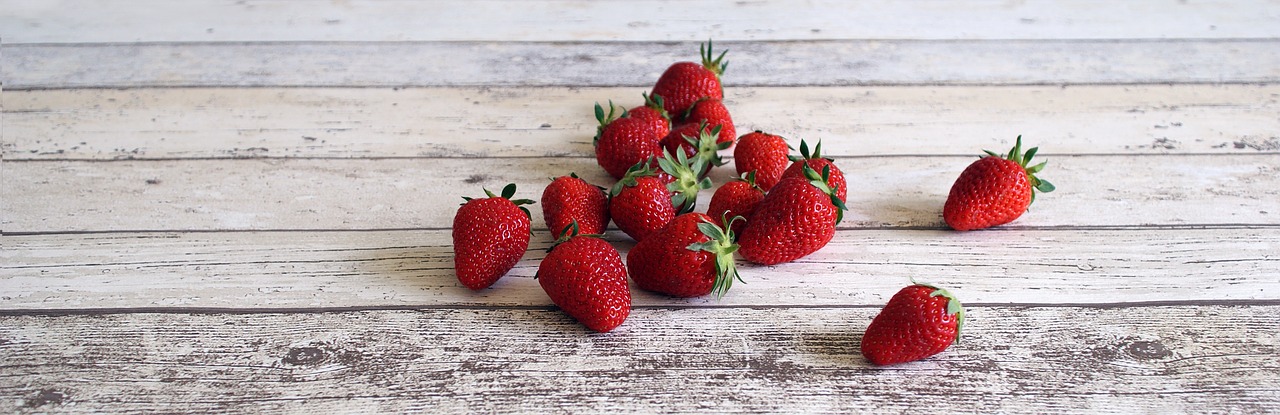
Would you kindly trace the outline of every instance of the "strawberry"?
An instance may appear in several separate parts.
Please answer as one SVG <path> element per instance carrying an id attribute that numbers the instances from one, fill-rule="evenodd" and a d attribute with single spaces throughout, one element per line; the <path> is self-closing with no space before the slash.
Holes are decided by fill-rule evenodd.
<path id="1" fill-rule="evenodd" d="M 631 166 L 661 154 L 660 141 L 668 132 L 659 128 L 660 123 L 647 116 L 631 117 L 626 111 L 620 116 L 615 116 L 615 108 L 610 101 L 610 109 L 607 115 L 598 103 L 595 107 L 595 115 L 600 124 L 594 141 L 597 163 L 614 178 L 621 178 Z"/>
<path id="2" fill-rule="evenodd" d="M 830 177 L 830 183 L 840 201 L 846 201 L 847 191 L 847 187 L 845 177 L 839 168 L 835 166 L 832 159 L 821 157 L 821 141 L 815 146 L 812 153 L 808 152 L 808 147 L 806 142 L 802 140 L 800 148 L 801 152 L 801 157 L 792 157 L 794 163 L 782 173 L 782 178 L 790 177 L 801 178 L 805 177 L 801 166 L 806 165 L 810 168 L 816 171 L 822 171 L 829 167 L 831 172 Z"/>
<path id="3" fill-rule="evenodd" d="M 782 137 L 758 131 L 745 134 L 739 139 L 734 151 L 734 162 L 736 170 L 739 174 L 755 172 L 756 184 L 765 191 L 769 191 L 778 182 L 791 163 L 789 156 L 790 148 Z"/>
<path id="4" fill-rule="evenodd" d="M 861 341 L 861 353 L 874 365 L 886 365 L 920 360 L 942 352 L 951 344 L 958 341 L 960 332 L 964 322 L 964 311 L 960 302 L 949 291 L 929 285 L 915 284 L 898 291 L 869 325 Z"/>
<path id="5" fill-rule="evenodd" d="M 663 106 L 664 99 L 660 96 L 641 93 L 644 100 L 644 105 L 633 108 L 627 111 L 625 116 L 632 118 L 639 118 L 649 123 L 654 127 L 655 131 L 663 132 L 664 137 L 671 128 L 671 118 Z"/>
<path id="6" fill-rule="evenodd" d="M 730 113 L 724 105 L 722 100 L 717 98 L 705 98 L 696 102 L 682 118 L 682 123 L 705 123 L 709 126 L 721 128 L 717 139 L 717 143 L 726 143 L 725 148 L 732 146 L 736 138 L 736 131 Z"/>
<path id="7" fill-rule="evenodd" d="M 821 249 L 833 238 L 836 225 L 841 221 L 845 207 L 831 187 L 830 167 L 824 169 L 821 175 L 804 165 L 805 179 L 795 178 L 785 178 L 770 190 L 756 206 L 739 238 L 742 256 L 749 261 L 760 264 L 769 265 L 793 261 Z"/>
<path id="8" fill-rule="evenodd" d="M 541 199 L 545 223 L 553 234 L 573 223 L 577 223 L 585 234 L 603 234 L 610 220 L 608 205 L 608 196 L 604 189 L 590 184 L 572 173 L 569 175 L 556 178 L 544 189 Z"/>
<path id="9" fill-rule="evenodd" d="M 720 78 L 727 66 L 724 60 L 726 51 L 713 58 L 712 41 L 700 46 L 701 63 L 689 62 L 677 62 L 668 67 L 655 84 L 650 95 L 657 95 L 664 98 L 664 107 L 669 114 L 684 114 L 699 100 L 705 97 L 723 99 L 723 90 Z"/>
<path id="10" fill-rule="evenodd" d="M 485 189 L 488 198 L 476 199 L 464 197 L 465 201 L 458 210 L 454 218 L 452 232 L 454 247 L 454 263 L 456 275 L 462 284 L 473 290 L 479 290 L 489 287 L 513 268 L 527 250 L 531 233 L 530 214 L 522 205 L 535 203 L 527 199 L 511 200 L 517 187 L 513 184 L 507 184 L 499 197 Z"/>
<path id="11" fill-rule="evenodd" d="M 569 315 L 595 332 L 607 332 L 622 324 L 629 314 L 631 301 L 626 269 L 617 250 L 597 235 L 579 235 L 576 222 L 565 228 L 563 234 L 550 249 L 540 264 L 535 278 L 554 303 Z"/>
<path id="12" fill-rule="evenodd" d="M 683 124 L 672 130 L 660 143 L 664 150 L 671 153 L 684 153 L 687 157 L 700 159 L 704 162 L 702 170 L 698 172 L 700 177 L 705 177 L 712 167 L 720 166 L 725 164 L 718 151 L 727 148 L 730 143 L 721 143 L 717 140 L 721 126 L 709 127 L 704 121 L 696 124 Z"/>
<path id="13" fill-rule="evenodd" d="M 1027 167 L 1038 148 L 1029 149 L 1025 154 L 1021 153 L 1021 136 L 1017 136 L 1017 142 L 1006 157 L 987 150 L 988 155 L 980 158 L 965 169 L 953 185 L 944 206 L 943 215 L 945 222 L 955 230 L 962 231 L 991 227 L 1009 223 L 1021 216 L 1034 200 L 1035 191 L 1050 192 L 1056 189 L 1052 184 L 1035 176 L 1045 167 L 1045 163 Z"/>
<path id="14" fill-rule="evenodd" d="M 698 191 L 712 186 L 709 179 L 700 180 L 695 172 L 702 168 L 702 160 L 690 160 L 681 152 L 673 159 L 670 153 L 665 153 L 663 158 L 656 160 L 664 174 L 657 173 L 647 162 L 638 163 L 611 189 L 610 214 L 615 224 L 625 233 L 637 241 L 641 241 L 650 234 L 664 226 L 678 215 L 692 211 L 696 201 Z"/>
<path id="15" fill-rule="evenodd" d="M 639 288 L 678 297 L 695 297 L 713 293 L 720 297 L 730 288 L 734 279 L 739 279 L 732 253 L 739 247 L 733 243 L 733 234 L 719 226 L 707 215 L 695 212 L 679 215 L 665 226 L 634 246 L 627 256 L 627 269 Z"/>
<path id="16" fill-rule="evenodd" d="M 707 214 L 713 218 L 732 218 L 736 216 L 747 218 L 754 212 L 756 206 L 765 196 L 765 192 L 756 184 L 754 172 L 750 172 L 737 179 L 726 183 L 716 190 L 710 201 Z M 745 225 L 745 221 L 732 223 L 731 230 L 736 235 L 740 234 Z"/>

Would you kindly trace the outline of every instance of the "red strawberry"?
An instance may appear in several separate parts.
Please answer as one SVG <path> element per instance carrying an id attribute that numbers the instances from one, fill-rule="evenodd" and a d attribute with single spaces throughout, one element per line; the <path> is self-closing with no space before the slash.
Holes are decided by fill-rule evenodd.
<path id="1" fill-rule="evenodd" d="M 695 297 L 713 293 L 720 297 L 729 289 L 734 279 L 739 279 L 732 253 L 738 249 L 731 232 L 726 231 L 703 213 L 687 213 L 677 217 L 664 227 L 635 245 L 627 255 L 627 269 L 639 288 L 678 297 Z"/>
<path id="2" fill-rule="evenodd" d="M 821 141 L 815 146 L 812 154 L 808 150 L 807 143 L 802 140 L 800 148 L 801 152 L 801 157 L 791 157 L 794 162 L 782 175 L 783 178 L 791 177 L 800 178 L 805 178 L 801 165 L 806 165 L 813 170 L 821 172 L 829 166 L 831 171 L 830 178 L 830 183 L 840 201 L 846 201 L 847 191 L 847 187 L 845 177 L 839 168 L 833 163 L 832 159 L 821 157 Z"/>
<path id="3" fill-rule="evenodd" d="M 709 41 L 700 47 L 701 63 L 689 62 L 678 62 L 670 66 L 658 79 L 650 95 L 657 95 L 664 98 L 664 107 L 669 114 L 683 114 L 699 100 L 705 97 L 723 99 L 723 90 L 720 79 L 727 65 L 723 60 L 727 51 L 713 58 L 712 43 Z"/>
<path id="4" fill-rule="evenodd" d="M 678 215 L 692 211 L 699 190 L 709 188 L 711 184 L 709 179 L 699 180 L 696 171 L 701 169 L 701 160 L 690 161 L 680 152 L 673 160 L 669 152 L 656 162 L 666 175 L 660 175 L 646 162 L 638 163 L 611 189 L 610 214 L 617 227 L 637 241 L 641 241 L 650 234 L 664 226 Z"/>
<path id="5" fill-rule="evenodd" d="M 791 163 L 789 156 L 790 148 L 782 137 L 758 131 L 745 134 L 738 139 L 738 143 L 734 150 L 734 162 L 736 170 L 740 174 L 754 171 L 757 185 L 763 190 L 768 191 L 781 179 L 783 174 Z"/>
<path id="6" fill-rule="evenodd" d="M 568 227 L 540 264 L 535 278 L 554 303 L 571 316 L 592 330 L 599 332 L 607 332 L 622 324 L 629 314 L 631 301 L 626 269 L 617 250 L 608 243 L 595 235 L 579 235 L 575 222 Z"/>
<path id="7" fill-rule="evenodd" d="M 497 196 L 485 189 L 488 198 L 476 199 L 464 197 L 465 203 L 458 209 L 453 222 L 452 235 L 454 246 L 454 264 L 457 277 L 462 284 L 473 290 L 479 290 L 490 286 L 513 268 L 527 250 L 531 233 L 529 211 L 520 205 L 535 203 L 529 199 L 511 200 L 517 188 L 513 183 L 504 187 L 501 196 Z"/>
<path id="8" fill-rule="evenodd" d="M 960 302 L 946 290 L 928 285 L 916 284 L 904 288 L 894 295 L 867 328 L 861 342 L 861 353 L 874 365 L 886 365 L 920 360 L 942 352 L 952 343 L 957 342 L 964 322 L 964 311 Z"/>
<path id="9" fill-rule="evenodd" d="M 1044 168 L 1046 163 L 1027 167 L 1038 148 L 1029 149 L 1025 154 L 1021 153 L 1021 136 L 1018 136 L 1016 143 L 1007 156 L 985 151 L 990 156 L 984 156 L 967 167 L 953 185 L 944 206 L 943 215 L 945 222 L 955 230 L 963 231 L 991 227 L 1009 223 L 1021 216 L 1035 199 L 1035 191 L 1050 192 L 1056 188 L 1050 183 L 1034 176 Z"/>
<path id="10" fill-rule="evenodd" d="M 555 179 L 544 189 L 541 199 L 544 219 L 549 229 L 553 234 L 576 222 L 584 234 L 603 234 L 610 220 L 608 205 L 608 196 L 602 188 L 590 184 L 572 173 L 568 176 L 562 176 Z"/>
<path id="11" fill-rule="evenodd" d="M 842 218 L 845 207 L 830 186 L 830 170 L 825 168 L 821 175 L 806 166 L 803 170 L 807 179 L 785 178 L 769 191 L 750 216 L 739 238 L 742 256 L 750 262 L 768 265 L 789 262 L 812 253 L 822 248 L 833 238 L 836 226 Z"/>
<path id="12" fill-rule="evenodd" d="M 710 127 L 705 122 L 696 124 L 683 124 L 672 130 L 660 143 L 664 150 L 671 153 L 682 153 L 692 159 L 700 159 L 704 162 L 702 171 L 698 172 L 700 177 L 705 177 L 712 167 L 720 166 L 725 164 L 718 151 L 727 148 L 730 143 L 722 143 L 718 141 L 720 126 Z"/>
<path id="13" fill-rule="evenodd" d="M 614 178 L 621 178 L 631 166 L 661 154 L 660 141 L 668 131 L 656 129 L 658 123 L 647 117 L 629 117 L 625 112 L 621 118 L 615 118 L 615 108 L 610 101 L 610 109 L 607 115 L 598 103 L 595 107 L 595 115 L 600 124 L 594 141 L 597 163 Z"/>
<path id="14" fill-rule="evenodd" d="M 710 201 L 707 214 L 713 218 L 727 220 L 736 216 L 740 216 L 744 218 L 750 217 L 758 203 L 765 197 L 765 192 L 756 185 L 754 172 L 750 172 L 743 177 L 726 183 L 716 190 Z M 736 235 L 740 234 L 745 225 L 744 221 L 732 223 L 731 230 Z"/>
<path id="15" fill-rule="evenodd" d="M 732 146 L 736 138 L 736 131 L 730 113 L 724 105 L 722 100 L 717 98 L 706 98 L 696 102 L 682 118 L 683 123 L 705 123 L 711 127 L 720 127 L 720 132 L 717 139 L 717 143 L 726 143 L 725 148 Z"/>
<path id="16" fill-rule="evenodd" d="M 644 100 L 644 105 L 630 109 L 626 112 L 625 117 L 636 118 L 642 119 L 651 124 L 656 131 L 663 132 L 663 136 L 671 127 L 671 119 L 669 115 L 663 107 L 663 98 L 659 96 L 642 93 Z"/>

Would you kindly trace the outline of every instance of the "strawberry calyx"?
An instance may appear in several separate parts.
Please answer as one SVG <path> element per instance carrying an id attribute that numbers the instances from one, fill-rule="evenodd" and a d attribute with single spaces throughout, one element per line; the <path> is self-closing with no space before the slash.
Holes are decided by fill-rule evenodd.
<path id="1" fill-rule="evenodd" d="M 1022 151 L 1021 135 L 1018 135 L 1015 144 L 1008 154 L 998 154 L 989 150 L 984 150 L 985 157 L 996 157 L 1015 162 L 1025 170 L 1028 176 L 1028 180 L 1033 189 L 1031 199 L 1032 204 L 1035 200 L 1036 192 L 1048 193 L 1053 191 L 1057 188 L 1046 180 L 1039 178 L 1035 175 L 1043 170 L 1047 163 L 1046 161 L 1035 165 L 1028 166 L 1034 156 L 1038 152 L 1038 147 L 1034 147 L 1028 150 L 1024 153 Z"/>
<path id="2" fill-rule="evenodd" d="M 766 192 L 757 184 L 756 174 L 756 170 L 752 170 L 742 174 L 738 177 L 733 180 L 747 183 L 750 188 L 754 190 L 759 191 L 762 193 Z"/>
<path id="3" fill-rule="evenodd" d="M 848 210 L 847 206 L 837 195 L 835 188 L 831 183 L 830 176 L 830 165 L 823 166 L 823 171 L 819 173 L 807 164 L 802 164 L 802 169 L 804 176 L 808 179 L 810 184 L 817 188 L 828 195 L 832 203 L 837 209 L 836 221 L 837 226 L 842 221 L 844 211 Z"/>
<path id="4" fill-rule="evenodd" d="M 801 156 L 788 155 L 788 159 L 793 162 L 798 161 L 818 159 L 823 159 L 821 152 L 821 140 L 816 144 L 811 153 L 806 141 L 802 139 L 800 147 Z M 834 161 L 832 158 L 824 158 L 829 161 Z"/>
<path id="5" fill-rule="evenodd" d="M 738 244 L 734 243 L 734 235 L 731 229 L 732 224 L 739 220 L 746 220 L 741 216 L 735 216 L 731 218 L 722 218 L 723 227 L 704 218 L 702 222 L 697 224 L 699 231 L 710 239 L 705 242 L 691 244 L 686 248 L 691 251 L 704 251 L 712 253 L 715 257 L 716 278 L 713 284 L 712 292 L 718 300 L 729 290 L 735 280 L 744 283 L 737 270 L 733 255 L 739 248 Z"/>
<path id="6" fill-rule="evenodd" d="M 945 297 L 948 301 L 946 312 L 947 314 L 956 316 L 957 324 L 957 329 L 955 343 L 959 343 L 961 334 L 964 324 L 965 318 L 964 316 L 965 312 L 962 304 L 952 293 L 947 290 L 928 283 L 920 283 L 912 279 L 912 284 L 928 288 L 933 290 L 929 297 Z"/>
<path id="7" fill-rule="evenodd" d="M 699 178 L 702 171 L 708 170 L 707 161 L 702 158 L 689 159 L 683 151 L 677 151 L 674 158 L 668 150 L 664 149 L 663 156 L 657 160 L 658 166 L 666 173 L 673 177 L 674 181 L 668 184 L 667 188 L 672 194 L 672 203 L 678 214 L 692 212 L 697 199 L 697 195 L 700 190 L 709 189 L 712 185 L 710 178 Z"/>
<path id="8" fill-rule="evenodd" d="M 726 163 L 718 153 L 719 150 L 727 149 L 731 143 L 727 141 L 722 143 L 718 141 L 721 129 L 720 125 L 712 126 L 709 131 L 707 121 L 702 121 L 699 126 L 699 134 L 697 138 L 686 135 L 681 137 L 695 149 L 694 157 L 705 161 L 702 170 L 698 171 L 699 175 L 704 175 L 713 167 L 725 165 Z"/>
<path id="9" fill-rule="evenodd" d="M 617 107 L 611 101 L 608 101 L 609 109 L 608 113 L 605 112 L 603 107 L 597 102 L 594 107 L 595 116 L 599 123 L 596 134 L 593 139 L 593 146 L 598 145 L 598 142 L 602 136 L 604 130 L 609 124 L 618 119 L 627 115 L 625 109 L 621 114 L 617 113 Z"/>
<path id="10" fill-rule="evenodd" d="M 724 72 L 727 67 L 728 62 L 724 60 L 727 50 L 721 52 L 719 56 L 715 57 L 712 50 L 712 40 L 710 39 L 706 43 L 700 45 L 700 54 L 702 61 L 702 65 L 709 70 L 716 74 L 718 79 Z"/>
<path id="11" fill-rule="evenodd" d="M 672 119 L 670 115 L 664 107 L 664 100 L 660 95 L 656 94 L 651 95 L 646 92 L 642 92 L 642 96 L 644 99 L 644 104 L 645 106 L 654 110 L 664 119 L 670 122 Z"/>
<path id="12" fill-rule="evenodd" d="M 516 191 L 516 185 L 513 183 L 509 183 L 503 189 L 500 195 L 496 195 L 487 189 L 482 187 L 482 189 L 489 198 L 495 198 L 499 197 L 508 200 L 518 207 L 528 219 L 532 220 L 530 211 L 522 205 L 530 205 L 536 203 L 535 201 L 528 199 L 512 199 Z M 463 196 L 464 204 L 473 200 L 473 198 Z M 530 229 L 530 234 L 533 235 L 532 226 Z"/>
<path id="13" fill-rule="evenodd" d="M 576 237 L 588 237 L 603 238 L 603 235 L 599 234 L 580 234 L 580 229 L 576 220 L 573 220 L 570 224 L 565 226 L 559 233 L 556 240 L 546 250 L 548 253 L 558 246 Z"/>
<path id="14" fill-rule="evenodd" d="M 610 197 L 616 196 L 626 187 L 631 187 L 637 184 L 637 179 L 641 177 L 656 176 L 657 171 L 654 167 L 653 158 L 651 157 L 637 163 L 628 169 L 622 178 L 612 186 L 609 192 Z"/>

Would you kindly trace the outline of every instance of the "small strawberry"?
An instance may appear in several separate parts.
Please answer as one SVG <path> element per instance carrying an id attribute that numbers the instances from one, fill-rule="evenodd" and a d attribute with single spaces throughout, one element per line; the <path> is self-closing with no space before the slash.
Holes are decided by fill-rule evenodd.
<path id="1" fill-rule="evenodd" d="M 584 234 L 603 234 L 610 220 L 608 205 L 608 196 L 603 188 L 589 184 L 572 172 L 570 175 L 556 178 L 543 191 L 541 202 L 545 223 L 553 234 L 573 223 L 577 223 Z"/>
<path id="2" fill-rule="evenodd" d="M 652 125 L 655 131 L 664 132 L 663 135 L 671 129 L 671 118 L 663 106 L 664 99 L 660 96 L 641 93 L 644 100 L 644 105 L 633 108 L 627 111 L 625 117 L 638 118 L 644 120 Z"/>
<path id="3" fill-rule="evenodd" d="M 452 236 L 454 247 L 454 263 L 456 275 L 462 284 L 473 290 L 479 290 L 489 287 L 513 268 L 527 250 L 531 233 L 529 211 L 521 205 L 535 203 L 527 199 L 511 200 L 517 187 L 513 184 L 507 184 L 499 197 L 484 189 L 489 198 L 475 199 L 464 197 L 465 201 L 458 210 L 453 221 Z"/>
<path id="4" fill-rule="evenodd" d="M 709 179 L 699 179 L 696 172 L 702 168 L 702 160 L 690 160 L 679 152 L 674 159 L 669 152 L 656 161 L 664 174 L 657 173 L 647 162 L 638 163 L 611 189 L 610 214 L 618 228 L 637 241 L 641 241 L 650 234 L 664 226 L 678 215 L 692 211 L 696 201 L 698 191 L 712 186 Z"/>
<path id="5" fill-rule="evenodd" d="M 761 189 L 768 191 L 781 180 L 783 174 L 791 163 L 789 156 L 790 148 L 782 137 L 758 131 L 745 134 L 739 139 L 734 151 L 734 162 L 736 170 L 739 174 L 755 172 L 756 183 Z"/>
<path id="6" fill-rule="evenodd" d="M 732 233 L 719 226 L 707 215 L 695 212 L 679 215 L 665 226 L 634 246 L 627 256 L 627 269 L 639 288 L 678 297 L 695 297 L 713 293 L 720 297 L 729 289 L 735 279 L 740 279 L 732 256 L 738 247 L 733 241 Z"/>
<path id="7" fill-rule="evenodd" d="M 638 117 L 631 117 L 625 112 L 620 116 L 615 116 L 615 108 L 610 101 L 610 109 L 607 114 L 598 103 L 595 107 L 595 115 L 600 124 L 594 141 L 597 163 L 614 178 L 621 178 L 631 166 L 661 154 L 660 140 L 666 135 L 668 131 L 657 129 L 659 123 L 646 116 Z"/>
<path id="8" fill-rule="evenodd" d="M 737 179 L 726 183 L 716 190 L 710 201 L 707 214 L 713 218 L 731 218 L 738 216 L 745 218 L 750 217 L 757 205 L 765 196 L 765 192 L 755 183 L 755 172 L 750 172 Z M 745 221 L 740 221 L 732 224 L 731 228 L 732 234 L 739 235 L 745 226 Z"/>
<path id="9" fill-rule="evenodd" d="M 700 177 L 705 177 L 712 167 L 722 166 L 726 163 L 718 152 L 727 148 L 730 143 L 718 141 L 720 126 L 710 127 L 704 122 L 694 124 L 683 124 L 672 130 L 660 143 L 664 150 L 671 153 L 683 153 L 691 159 L 700 159 L 704 162 L 702 171 L 698 172 Z"/>
<path id="10" fill-rule="evenodd" d="M 664 98 L 664 107 L 669 114 L 683 114 L 699 100 L 705 97 L 723 99 L 723 90 L 720 78 L 727 66 L 724 58 L 727 51 L 723 52 L 717 57 L 713 57 L 712 42 L 708 42 L 700 46 L 701 63 L 689 62 L 678 62 L 670 66 L 660 77 L 655 84 L 650 95 L 657 95 Z"/>
<path id="11" fill-rule="evenodd" d="M 821 175 L 804 165 L 805 179 L 795 178 L 785 178 L 770 190 L 755 208 L 739 238 L 742 256 L 749 261 L 760 264 L 769 265 L 793 261 L 823 248 L 834 236 L 836 225 L 841 221 L 845 207 L 831 187 L 830 167 L 824 169 Z"/>
<path id="12" fill-rule="evenodd" d="M 915 284 L 904 288 L 894 295 L 869 325 L 861 341 L 861 353 L 874 365 L 886 365 L 920 360 L 942 352 L 951 344 L 958 341 L 960 332 L 964 322 L 964 311 L 960 302 L 949 291 L 929 285 Z"/>
<path id="13" fill-rule="evenodd" d="M 955 230 L 962 231 L 992 227 L 1008 223 L 1020 217 L 1034 200 L 1036 191 L 1048 193 L 1056 189 L 1052 184 L 1035 176 L 1045 167 L 1045 163 L 1027 167 L 1039 148 L 1031 148 L 1024 155 L 1021 151 L 1021 136 L 1017 136 L 1017 142 L 1006 157 L 987 150 L 987 155 L 967 166 L 953 185 L 944 206 L 943 215 L 945 222 Z"/>
<path id="14" fill-rule="evenodd" d="M 806 142 L 802 140 L 800 148 L 801 153 L 801 157 L 792 157 L 793 163 L 782 175 L 783 178 L 791 177 L 800 178 L 805 178 L 801 165 L 806 165 L 810 168 L 816 171 L 822 171 L 830 166 L 830 183 L 840 201 L 846 201 L 847 191 L 847 186 L 845 178 L 842 172 L 834 163 L 832 159 L 821 157 L 821 141 L 815 146 L 812 153 L 810 153 Z"/>
<path id="15" fill-rule="evenodd" d="M 576 222 L 564 228 L 562 235 L 550 249 L 540 264 L 535 278 L 554 303 L 569 315 L 595 332 L 608 332 L 623 323 L 629 314 L 631 306 L 631 299 L 625 266 L 617 250 L 597 235 L 579 235 Z"/>
<path id="16" fill-rule="evenodd" d="M 709 126 L 721 128 L 717 139 L 717 143 L 726 143 L 725 148 L 732 147 L 736 138 L 736 131 L 730 114 L 721 99 L 713 98 L 705 98 L 696 102 L 682 118 L 682 123 L 705 123 Z"/>

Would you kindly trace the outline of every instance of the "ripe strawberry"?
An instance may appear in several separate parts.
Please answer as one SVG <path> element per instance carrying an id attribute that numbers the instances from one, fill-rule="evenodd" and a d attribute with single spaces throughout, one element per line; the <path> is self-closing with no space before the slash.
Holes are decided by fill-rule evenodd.
<path id="1" fill-rule="evenodd" d="M 964 311 L 960 302 L 949 291 L 929 285 L 915 284 L 904 288 L 894 295 L 867 328 L 861 342 L 861 353 L 874 365 L 886 365 L 920 360 L 942 352 L 951 344 L 958 341 L 960 332 L 964 322 Z"/>
<path id="2" fill-rule="evenodd" d="M 608 205 L 608 196 L 604 189 L 590 184 L 573 174 L 556 178 L 544 190 L 541 198 L 544 220 L 550 231 L 554 234 L 572 223 L 577 223 L 584 234 L 603 234 L 610 220 Z"/>
<path id="3" fill-rule="evenodd" d="M 717 98 L 705 98 L 696 102 L 682 118 L 682 123 L 705 123 L 711 127 L 720 127 L 720 132 L 717 138 L 717 143 L 726 143 L 725 148 L 732 146 L 736 138 L 736 131 L 730 113 L 724 105 L 722 100 Z"/>
<path id="4" fill-rule="evenodd" d="M 724 184 L 714 193 L 710 201 L 707 214 L 713 218 L 721 218 L 725 220 L 738 216 L 745 218 L 750 217 L 757 205 L 765 196 L 765 192 L 755 183 L 755 172 L 749 172 L 742 177 Z M 732 224 L 731 229 L 735 235 L 739 235 L 745 226 L 745 221 L 739 221 Z"/>
<path id="5" fill-rule="evenodd" d="M 723 99 L 723 90 L 720 78 L 728 64 L 723 60 L 727 51 L 723 52 L 717 57 L 713 58 L 712 47 L 713 42 L 709 41 L 705 44 L 700 46 L 701 63 L 689 62 L 678 62 L 670 66 L 660 77 L 655 84 L 650 95 L 657 95 L 664 98 L 664 107 L 669 114 L 683 114 L 699 100 L 705 97 Z"/>
<path id="6" fill-rule="evenodd" d="M 720 126 L 710 127 L 703 122 L 696 124 L 683 124 L 672 130 L 660 143 L 664 150 L 671 153 L 682 153 L 692 159 L 700 159 L 704 162 L 702 171 L 698 172 L 700 177 L 705 177 L 712 167 L 720 166 L 725 164 L 718 151 L 727 148 L 730 143 L 722 143 L 718 141 Z"/>
<path id="7" fill-rule="evenodd" d="M 801 166 L 806 165 L 810 168 L 816 171 L 824 171 L 825 168 L 830 167 L 831 172 L 830 179 L 830 184 L 835 191 L 837 196 L 842 202 L 847 200 L 847 187 L 845 177 L 841 171 L 830 158 L 823 158 L 821 155 L 821 141 L 815 146 L 812 153 L 808 152 L 808 147 L 806 142 L 802 140 L 800 148 L 801 152 L 801 157 L 790 157 L 794 162 L 787 170 L 783 172 L 782 178 L 792 177 L 801 178 L 805 177 Z"/>
<path id="8" fill-rule="evenodd" d="M 610 213 L 615 224 L 625 233 L 637 241 L 641 241 L 665 225 L 678 215 L 692 211 L 696 201 L 698 191 L 712 186 L 709 179 L 700 180 L 695 172 L 702 168 L 702 160 L 690 160 L 681 152 L 673 159 L 669 152 L 656 162 L 666 175 L 657 173 L 647 162 L 637 163 L 611 190 Z"/>
<path id="9" fill-rule="evenodd" d="M 639 118 L 651 124 L 656 131 L 663 132 L 663 135 L 671 129 L 671 117 L 663 107 L 664 99 L 660 96 L 642 93 L 644 100 L 644 105 L 630 109 L 625 113 L 624 117 Z"/>
<path id="10" fill-rule="evenodd" d="M 1035 191 L 1050 192 L 1056 189 L 1052 184 L 1035 176 L 1044 168 L 1046 163 L 1027 167 L 1038 148 L 1029 149 L 1025 154 L 1021 153 L 1021 136 L 1018 136 L 1016 143 L 1007 156 L 985 151 L 990 156 L 984 156 L 967 167 L 953 185 L 944 206 L 943 215 L 945 222 L 954 229 L 960 231 L 979 229 L 1006 224 L 1020 217 L 1034 200 Z"/>
<path id="11" fill-rule="evenodd" d="M 600 124 L 594 141 L 597 163 L 614 178 L 621 178 L 629 168 L 639 162 L 648 160 L 661 154 L 660 140 L 666 135 L 667 131 L 656 128 L 660 124 L 647 116 L 631 117 L 625 112 L 619 117 L 615 117 L 615 108 L 610 101 L 610 109 L 607 115 L 598 103 L 595 107 L 595 115 Z"/>
<path id="12" fill-rule="evenodd" d="M 454 246 L 454 263 L 456 275 L 462 284 L 473 290 L 486 289 L 513 268 L 527 250 L 531 233 L 529 211 L 521 205 L 535 203 L 528 199 L 511 200 L 517 187 L 513 184 L 507 184 L 499 197 L 484 189 L 489 198 L 475 199 L 464 197 L 465 203 L 458 209 L 453 222 L 452 235 Z"/>
<path id="13" fill-rule="evenodd" d="M 678 297 L 695 297 L 713 293 L 720 297 L 730 288 L 734 279 L 739 279 L 732 254 L 738 247 L 733 241 L 732 233 L 719 226 L 707 215 L 695 212 L 680 215 L 658 231 L 636 244 L 627 256 L 627 269 L 639 288 Z"/>
<path id="14" fill-rule="evenodd" d="M 783 174 L 791 163 L 789 156 L 790 148 L 782 137 L 758 131 L 745 134 L 739 140 L 734 152 L 734 162 L 736 170 L 740 174 L 754 171 L 757 185 L 764 191 L 768 191 L 781 180 Z"/>
<path id="15" fill-rule="evenodd" d="M 617 250 L 597 235 L 578 235 L 577 223 L 573 223 L 567 227 L 540 264 L 535 278 L 554 303 L 572 317 L 596 332 L 608 332 L 623 323 L 629 314 L 631 301 L 626 269 Z"/>
<path id="16" fill-rule="evenodd" d="M 821 175 L 804 165 L 806 179 L 794 178 L 785 178 L 770 190 L 748 218 L 739 240 L 742 257 L 752 262 L 767 265 L 789 262 L 812 253 L 822 248 L 833 238 L 836 225 L 841 221 L 845 207 L 831 187 L 830 168 L 824 169 Z"/>

